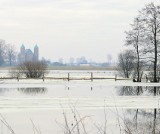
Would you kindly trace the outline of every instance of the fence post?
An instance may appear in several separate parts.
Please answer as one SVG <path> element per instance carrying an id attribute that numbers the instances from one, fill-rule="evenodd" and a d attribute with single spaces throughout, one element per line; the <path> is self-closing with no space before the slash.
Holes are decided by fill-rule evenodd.
<path id="1" fill-rule="evenodd" d="M 148 78 L 146 73 L 146 82 L 148 82 Z"/>
<path id="2" fill-rule="evenodd" d="M 70 77 L 69 79 L 70 75 L 68 72 L 68 82 L 70 79 Z"/>
<path id="3" fill-rule="evenodd" d="M 115 82 L 117 79 L 117 75 L 115 75 Z"/>
<path id="4" fill-rule="evenodd" d="M 42 77 L 44 83 L 44 73 L 43 75 L 43 79 Z"/>
<path id="5" fill-rule="evenodd" d="M 91 72 L 91 81 L 93 81 L 93 72 Z"/>

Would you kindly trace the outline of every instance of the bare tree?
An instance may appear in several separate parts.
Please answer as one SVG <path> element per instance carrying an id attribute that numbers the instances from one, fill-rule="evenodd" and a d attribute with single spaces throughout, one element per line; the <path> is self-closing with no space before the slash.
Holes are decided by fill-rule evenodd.
<path id="1" fill-rule="evenodd" d="M 21 71 L 19 72 L 22 74 L 27 78 L 40 78 L 44 76 L 48 73 L 47 68 L 47 64 L 43 63 L 45 62 L 37 61 L 39 62 L 25 62 L 21 64 L 16 68 Z"/>
<path id="2" fill-rule="evenodd" d="M 129 50 L 127 50 L 124 52 L 119 54 L 118 59 L 118 70 L 120 74 L 121 75 L 126 78 L 129 78 L 133 71 L 134 67 L 134 61 L 135 57 L 134 56 L 133 51 Z"/>
<path id="3" fill-rule="evenodd" d="M 9 62 L 9 64 L 11 67 L 13 63 L 16 59 L 16 53 L 14 45 L 12 45 L 8 44 L 7 46 L 7 50 L 6 55 Z"/>
<path id="4" fill-rule="evenodd" d="M 153 81 L 156 82 L 158 81 L 158 64 L 158 60 L 160 49 L 159 51 L 160 45 L 160 6 L 155 6 L 154 3 L 151 3 L 147 5 L 142 10 L 140 13 L 140 17 L 143 22 L 143 25 L 145 29 L 145 38 L 146 42 L 144 44 L 144 54 L 148 55 L 145 57 L 149 60 L 147 61 L 151 61 L 152 64 L 153 62 Z"/>
<path id="5" fill-rule="evenodd" d="M 136 55 L 135 56 L 135 74 L 137 77 L 137 82 L 140 82 L 141 80 L 142 75 L 143 73 L 142 69 L 143 65 L 142 56 L 142 47 L 144 40 L 144 28 L 142 24 L 142 21 L 137 17 L 136 19 L 135 17 L 133 24 L 131 24 L 132 29 L 131 30 L 126 32 L 126 44 L 124 45 L 128 46 L 132 46 L 133 47 L 133 51 L 134 51 Z"/>
<path id="6" fill-rule="evenodd" d="M 5 62 L 6 50 L 6 45 L 4 40 L 0 40 L 0 65 L 1 65 Z"/>

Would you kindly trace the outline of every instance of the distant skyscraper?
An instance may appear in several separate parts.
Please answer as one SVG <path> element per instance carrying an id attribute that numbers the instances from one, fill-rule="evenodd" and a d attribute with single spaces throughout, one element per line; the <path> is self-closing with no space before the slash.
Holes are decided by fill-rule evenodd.
<path id="1" fill-rule="evenodd" d="M 20 53 L 18 55 L 19 63 L 22 63 L 28 61 L 38 61 L 39 59 L 39 49 L 37 45 L 34 47 L 34 53 L 30 50 L 32 49 L 25 49 L 25 47 L 23 44 L 20 49 Z"/>

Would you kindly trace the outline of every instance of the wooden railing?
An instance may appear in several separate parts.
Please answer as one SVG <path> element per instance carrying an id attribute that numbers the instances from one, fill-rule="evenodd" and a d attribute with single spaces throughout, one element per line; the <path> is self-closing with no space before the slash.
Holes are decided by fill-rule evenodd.
<path id="1" fill-rule="evenodd" d="M 103 77 L 105 76 L 102 77 L 100 76 L 97 77 L 96 75 L 95 77 L 93 72 L 89 73 L 86 73 L 88 74 L 86 77 L 82 76 L 84 77 L 80 76 L 78 77 L 72 76 L 72 73 L 66 73 L 65 76 L 57 77 L 53 77 L 54 75 L 51 77 L 44 76 L 40 78 L 32 78 L 16 77 L 0 77 L 0 80 L 11 79 L 16 79 L 18 81 L 23 80 L 25 79 L 26 80 L 28 79 L 39 80 L 37 79 L 45 81 L 46 80 L 65 80 L 69 81 L 74 80 L 90 80 L 88 81 L 100 80 L 111 79 L 115 81 L 120 80 L 131 80 L 133 79 L 123 78 L 119 77 L 118 79 L 117 75 L 113 76 L 114 77 L 108 76 Z"/>

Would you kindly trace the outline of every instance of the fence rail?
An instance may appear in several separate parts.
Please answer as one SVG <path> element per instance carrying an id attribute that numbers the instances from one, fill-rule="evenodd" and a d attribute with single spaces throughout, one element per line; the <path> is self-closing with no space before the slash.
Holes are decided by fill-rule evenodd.
<path id="1" fill-rule="evenodd" d="M 65 80 L 69 81 L 74 80 L 86 80 L 90 81 L 99 80 L 106 80 L 108 79 L 116 81 L 128 80 L 132 81 L 134 79 L 132 78 L 123 78 L 118 76 L 117 73 L 118 72 L 110 71 L 112 72 L 102 71 L 96 71 L 88 72 L 90 71 L 85 72 L 81 71 L 78 72 L 74 71 L 76 72 L 58 71 L 59 72 L 53 71 L 55 72 L 51 72 L 46 76 L 39 78 L 25 78 L 21 76 L 21 77 L 14 75 L 13 74 L 13 77 L 11 73 L 4 72 L 0 72 L 0 80 L 5 80 L 5 79 L 7 80 L 16 79 L 17 81 L 30 79 L 39 80 L 44 80 L 42 81 L 49 80 Z M 147 75 L 144 75 L 146 76 L 142 78 L 142 80 L 148 82 L 148 81 L 152 81 L 153 78 L 147 77 Z"/>
<path id="2" fill-rule="evenodd" d="M 87 80 L 91 81 L 96 80 L 106 80 L 108 79 L 116 81 L 121 80 L 134 80 L 130 78 L 123 78 L 119 77 L 118 79 L 117 75 L 109 76 L 108 77 L 106 73 L 105 77 L 103 73 L 103 75 L 98 75 L 100 76 L 95 75 L 93 75 L 97 73 L 89 72 L 91 73 L 86 73 L 84 77 L 83 75 L 85 74 L 83 72 L 82 75 L 75 76 L 75 73 L 73 76 L 73 73 L 65 73 L 63 74 L 65 75 L 56 77 L 54 76 L 47 76 L 49 77 L 45 76 L 40 78 L 32 78 L 16 77 L 0 77 L 0 80 L 5 80 L 5 79 L 7 80 L 16 79 L 17 81 L 30 79 L 37 80 L 44 80 L 42 81 L 49 80 L 65 80 L 69 81 L 74 80 Z M 146 78 L 143 78 L 143 80 L 146 80 Z"/>

